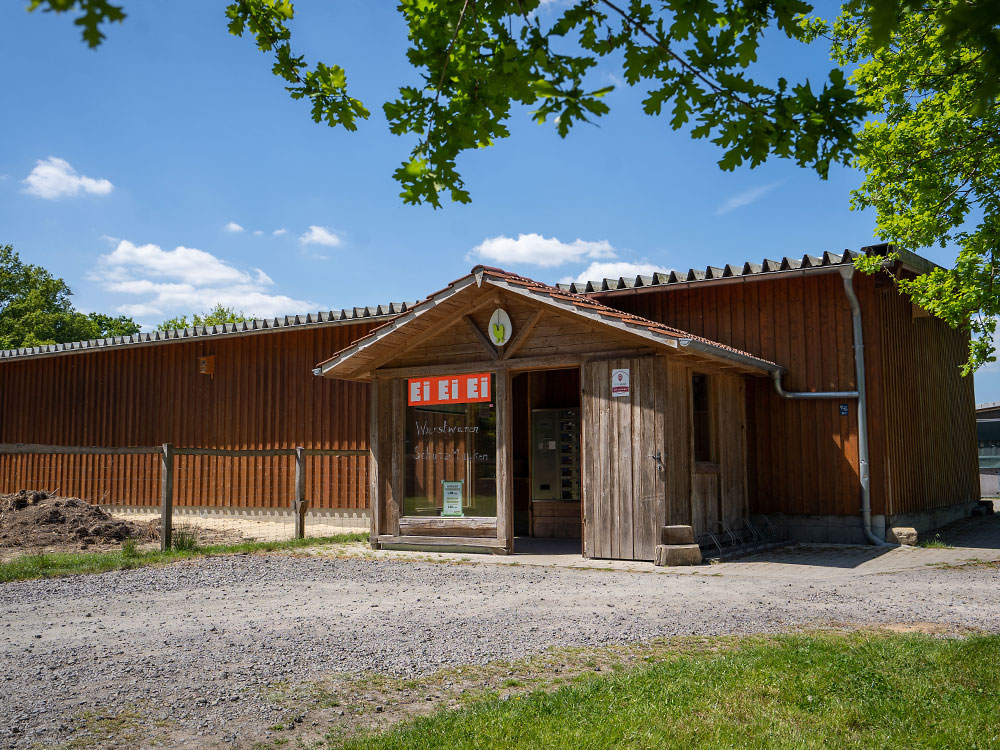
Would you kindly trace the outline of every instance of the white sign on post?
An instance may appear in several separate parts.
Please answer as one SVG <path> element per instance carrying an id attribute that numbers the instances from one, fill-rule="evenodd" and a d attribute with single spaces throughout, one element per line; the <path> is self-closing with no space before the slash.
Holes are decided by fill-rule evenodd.
<path id="1" fill-rule="evenodd" d="M 459 517 L 463 516 L 463 498 L 464 494 L 463 489 L 464 481 L 442 481 L 442 493 L 443 497 L 442 508 L 442 516 L 449 517 Z"/>
<path id="2" fill-rule="evenodd" d="M 612 397 L 629 397 L 630 393 L 630 388 L 629 369 L 613 369 L 611 377 L 611 393 Z"/>

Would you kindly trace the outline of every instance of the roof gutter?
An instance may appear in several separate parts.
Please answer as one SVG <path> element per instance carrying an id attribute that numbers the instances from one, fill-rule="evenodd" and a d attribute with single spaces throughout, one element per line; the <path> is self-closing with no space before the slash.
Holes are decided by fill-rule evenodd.
<path id="1" fill-rule="evenodd" d="M 677 340 L 681 347 L 687 348 L 716 359 L 728 360 L 743 366 L 759 370 L 763 369 L 771 373 L 772 377 L 780 378 L 785 368 L 775 364 L 720 347 L 714 346 L 697 340 L 686 338 L 681 338 Z"/>

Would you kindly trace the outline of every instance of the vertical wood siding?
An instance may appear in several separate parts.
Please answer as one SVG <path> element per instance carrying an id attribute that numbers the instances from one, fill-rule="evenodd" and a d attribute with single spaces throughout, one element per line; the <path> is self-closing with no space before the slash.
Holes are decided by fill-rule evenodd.
<path id="1" fill-rule="evenodd" d="M 869 418 L 872 513 L 902 513 L 964 502 L 974 492 L 976 457 L 972 380 L 960 378 L 956 366 L 964 360 L 967 337 L 931 319 L 912 319 L 909 302 L 870 276 L 855 275 L 854 283 L 862 311 Z M 797 277 L 764 279 L 730 285 L 665 289 L 638 294 L 601 297 L 606 304 L 725 343 L 785 366 L 784 387 L 790 391 L 855 390 L 851 313 L 839 274 L 809 274 Z M 766 378 L 746 379 L 748 479 L 751 512 L 853 515 L 860 509 L 856 402 L 801 401 L 781 399 Z M 839 414 L 840 403 L 847 403 L 847 416 Z"/>
<path id="2" fill-rule="evenodd" d="M 788 390 L 855 390 L 850 310 L 838 273 L 725 285 L 671 289 L 628 296 L 608 296 L 602 302 L 735 347 L 785 366 L 784 387 Z M 767 378 L 748 378 L 746 383 L 750 507 L 756 512 L 848 514 L 857 512 L 860 498 L 857 471 L 856 403 L 848 400 L 849 415 L 840 417 L 838 401 L 788 401 L 778 396 Z M 869 339 L 878 332 L 869 280 L 856 280 Z"/>
<path id="3" fill-rule="evenodd" d="M 968 355 L 968 339 L 933 317 L 913 317 L 911 304 L 890 288 L 878 289 L 878 304 L 885 324 L 882 331 L 883 368 L 882 387 L 885 394 L 884 417 L 888 436 L 886 480 L 890 514 L 896 515 L 979 498 L 978 449 L 975 421 L 974 386 L 972 377 L 959 378 L 958 372 Z"/>
<path id="4" fill-rule="evenodd" d="M 583 497 L 585 521 L 584 545 L 586 557 L 621 559 L 652 560 L 665 513 L 666 477 L 650 456 L 664 453 L 665 434 L 664 417 L 668 395 L 664 360 L 659 357 L 638 357 L 587 362 L 583 367 Z M 614 368 L 627 368 L 631 371 L 630 397 L 611 397 L 611 375 Z"/>
<path id="5" fill-rule="evenodd" d="M 368 323 L 179 342 L 11 361 L 0 364 L 0 442 L 113 447 L 158 445 L 170 441 L 177 446 L 234 449 L 294 448 L 367 449 L 367 385 L 315 377 L 311 371 L 315 364 L 375 327 Z M 0 491 L 8 492 L 23 488 L 44 488 L 106 504 L 145 505 L 158 503 L 159 461 L 157 456 L 0 456 Z M 236 458 L 177 456 L 176 501 L 177 505 L 287 507 L 294 480 L 292 457 Z M 308 457 L 306 494 L 314 508 L 367 508 L 367 460 L 362 457 Z M 215 377 L 197 373 L 197 357 L 215 354 Z"/>

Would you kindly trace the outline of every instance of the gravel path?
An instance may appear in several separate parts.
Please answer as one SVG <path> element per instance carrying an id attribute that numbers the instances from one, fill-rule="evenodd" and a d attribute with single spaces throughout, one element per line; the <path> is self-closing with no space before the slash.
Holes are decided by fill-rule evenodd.
<path id="1" fill-rule="evenodd" d="M 1000 571 L 997 567 L 935 568 L 829 580 L 748 575 L 715 576 L 710 566 L 702 574 L 658 575 L 630 572 L 269 555 L 217 557 L 163 567 L 0 586 L 0 664 L 6 705 L 0 725 L 0 747 L 51 746 L 72 737 L 85 740 L 88 728 L 75 719 L 82 711 L 111 716 L 132 706 L 154 721 L 168 722 L 173 745 L 241 747 L 276 719 L 276 709 L 263 696 L 268 683 L 314 679 L 335 672 L 425 673 L 446 666 L 518 658 L 552 645 L 606 645 L 672 635 L 770 632 L 831 622 L 862 623 L 934 622 L 1000 631 Z"/>

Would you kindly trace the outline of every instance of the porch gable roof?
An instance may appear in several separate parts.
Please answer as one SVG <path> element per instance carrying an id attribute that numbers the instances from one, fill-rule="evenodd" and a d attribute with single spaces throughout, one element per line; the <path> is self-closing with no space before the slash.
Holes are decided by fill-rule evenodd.
<path id="1" fill-rule="evenodd" d="M 629 313 L 612 308 L 591 297 L 544 284 L 500 269 L 480 265 L 472 269 L 471 273 L 451 283 L 317 365 L 313 374 L 329 377 L 366 380 L 370 378 L 373 363 L 379 362 L 406 342 L 406 326 L 430 314 L 439 307 L 471 287 L 480 288 L 487 286 L 539 303 L 548 307 L 641 339 L 658 348 L 681 349 L 717 363 L 737 367 L 752 374 L 765 375 L 784 371 L 783 367 L 732 347 Z"/>

